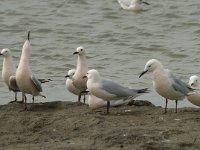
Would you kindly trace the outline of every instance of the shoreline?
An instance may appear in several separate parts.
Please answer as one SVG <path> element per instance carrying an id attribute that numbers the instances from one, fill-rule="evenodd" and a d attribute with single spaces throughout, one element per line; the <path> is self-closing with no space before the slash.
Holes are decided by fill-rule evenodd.
<path id="1" fill-rule="evenodd" d="M 31 111 L 22 111 L 24 107 L 20 104 L 9 104 L 0 106 L 0 150 L 7 149 L 11 150 L 18 149 L 22 150 L 29 149 L 33 150 L 40 149 L 106 149 L 111 150 L 120 149 L 140 149 L 138 150 L 149 149 L 155 150 L 164 149 L 200 149 L 200 130 L 199 126 L 200 120 L 200 109 L 187 107 L 183 108 L 178 108 L 178 114 L 174 113 L 175 109 L 169 108 L 167 114 L 163 114 L 164 109 L 153 105 L 149 102 L 145 101 L 137 101 L 136 104 L 110 108 L 110 115 L 105 115 L 106 108 L 101 108 L 96 111 L 89 109 L 87 105 L 73 102 L 66 102 L 57 101 L 53 102 L 39 103 L 27 105 L 31 107 Z"/>

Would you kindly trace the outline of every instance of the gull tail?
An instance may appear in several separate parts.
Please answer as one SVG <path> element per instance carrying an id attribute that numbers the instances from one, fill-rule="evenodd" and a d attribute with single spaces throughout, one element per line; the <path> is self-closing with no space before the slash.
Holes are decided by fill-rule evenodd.
<path id="1" fill-rule="evenodd" d="M 140 94 L 145 93 L 149 93 L 151 91 L 147 89 L 149 88 L 143 88 L 145 89 L 141 89 L 137 90 L 137 93 Z"/>
<path id="2" fill-rule="evenodd" d="M 44 83 L 52 81 L 51 79 L 37 79 L 42 83 Z"/>
<path id="3" fill-rule="evenodd" d="M 41 94 L 38 95 L 44 98 L 45 98 L 47 97 Z"/>
<path id="4" fill-rule="evenodd" d="M 143 94 L 144 93 L 149 93 L 150 89 L 149 91 L 148 88 L 146 88 L 142 89 L 132 90 L 133 93 L 132 96 L 133 99 Z"/>
<path id="5" fill-rule="evenodd" d="M 82 91 L 80 92 L 82 96 L 83 95 L 88 95 L 89 93 L 89 91 L 87 89 L 86 91 Z"/>

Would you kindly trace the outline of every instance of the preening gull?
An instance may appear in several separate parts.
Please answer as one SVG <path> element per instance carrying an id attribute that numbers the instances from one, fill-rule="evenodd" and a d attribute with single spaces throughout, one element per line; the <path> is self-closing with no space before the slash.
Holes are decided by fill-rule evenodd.
<path id="1" fill-rule="evenodd" d="M 73 83 L 74 79 L 74 77 L 73 77 L 76 71 L 75 69 L 70 69 L 65 77 L 66 79 L 67 77 L 66 82 L 66 84 L 65 82 L 68 91 L 76 95 L 79 95 L 81 91 L 77 88 L 75 87 Z"/>

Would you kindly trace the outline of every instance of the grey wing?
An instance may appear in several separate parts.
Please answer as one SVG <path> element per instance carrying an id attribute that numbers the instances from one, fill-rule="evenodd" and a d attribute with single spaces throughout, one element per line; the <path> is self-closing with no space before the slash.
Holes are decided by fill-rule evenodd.
<path id="1" fill-rule="evenodd" d="M 186 96 L 187 96 L 190 91 L 192 91 L 191 87 L 190 89 L 189 86 L 187 84 L 182 81 L 177 77 L 171 73 L 170 74 L 170 78 L 172 86 L 175 90 L 182 93 Z"/>
<path id="2" fill-rule="evenodd" d="M 33 76 L 31 76 L 31 80 L 34 84 L 35 88 L 40 92 L 42 92 L 42 88 L 41 83 L 38 79 Z"/>
<path id="3" fill-rule="evenodd" d="M 10 76 L 9 81 L 9 89 L 13 90 L 15 92 L 20 91 L 17 85 L 16 81 L 16 77 L 14 76 Z"/>
<path id="4" fill-rule="evenodd" d="M 136 96 L 137 94 L 137 90 L 130 89 L 126 87 L 124 87 L 110 80 L 108 80 L 102 79 L 101 81 L 102 85 L 101 83 L 101 88 L 106 91 L 117 96 L 118 97 L 123 97 Z"/>

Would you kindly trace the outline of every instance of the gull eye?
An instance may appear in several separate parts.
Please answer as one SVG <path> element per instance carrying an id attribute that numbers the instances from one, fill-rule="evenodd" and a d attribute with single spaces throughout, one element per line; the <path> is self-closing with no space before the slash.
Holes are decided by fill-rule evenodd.
<path id="1" fill-rule="evenodd" d="M 147 66 L 150 68 L 151 66 L 152 65 Z"/>
<path id="2" fill-rule="evenodd" d="M 80 50 L 83 51 L 83 49 Z"/>

